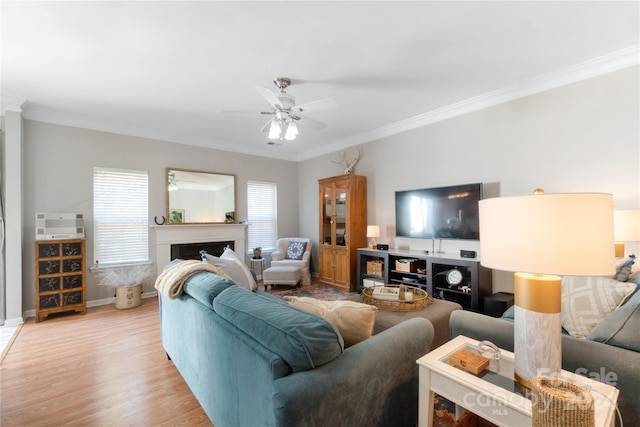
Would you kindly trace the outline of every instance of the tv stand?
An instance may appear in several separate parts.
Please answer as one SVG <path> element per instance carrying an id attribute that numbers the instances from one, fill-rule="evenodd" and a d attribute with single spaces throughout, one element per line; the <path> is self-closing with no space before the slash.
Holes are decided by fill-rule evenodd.
<path id="1" fill-rule="evenodd" d="M 388 251 L 364 248 L 358 249 L 357 274 L 357 289 L 360 293 L 364 287 L 388 284 L 406 284 L 423 289 L 435 298 L 457 302 L 466 309 L 482 313 L 484 297 L 492 295 L 492 277 L 491 270 L 481 265 L 479 258 L 463 258 L 456 254 L 434 253 L 427 251 L 412 251 L 392 249 Z M 447 282 L 447 272 L 453 269 L 458 269 L 462 274 L 462 281 L 456 285 L 452 285 Z"/>
<path id="2" fill-rule="evenodd" d="M 442 249 L 442 239 L 437 239 L 433 238 L 435 239 L 431 239 L 432 243 L 432 249 L 429 251 L 425 251 L 425 253 L 444 255 L 445 253 Z M 436 239 L 438 242 L 438 248 L 436 251 Z"/>

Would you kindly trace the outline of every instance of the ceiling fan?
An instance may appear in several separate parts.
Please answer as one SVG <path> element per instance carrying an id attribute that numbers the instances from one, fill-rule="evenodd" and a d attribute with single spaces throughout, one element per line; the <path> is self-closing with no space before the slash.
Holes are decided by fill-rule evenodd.
<path id="1" fill-rule="evenodd" d="M 335 108 L 337 104 L 334 99 L 329 98 L 310 102 L 299 105 L 295 105 L 295 97 L 287 93 L 285 89 L 291 85 L 291 79 L 284 77 L 278 77 L 273 80 L 274 85 L 280 90 L 274 93 L 272 90 L 260 86 L 256 86 L 256 90 L 260 93 L 271 106 L 270 110 L 260 112 L 262 115 L 274 115 L 262 128 L 261 132 L 268 132 L 268 138 L 273 140 L 277 139 L 282 140 L 295 140 L 298 134 L 298 129 L 297 122 L 304 125 L 320 130 L 324 129 L 328 125 L 319 121 L 312 119 L 300 114 L 304 113 L 324 110 Z"/>

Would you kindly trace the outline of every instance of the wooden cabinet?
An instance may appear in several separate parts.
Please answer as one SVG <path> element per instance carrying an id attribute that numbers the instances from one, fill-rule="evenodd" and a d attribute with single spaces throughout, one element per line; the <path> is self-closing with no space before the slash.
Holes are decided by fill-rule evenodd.
<path id="1" fill-rule="evenodd" d="M 320 281 L 324 282 L 345 290 L 350 289 L 350 257 L 348 251 L 338 249 L 322 248 L 320 258 L 321 258 Z"/>
<path id="2" fill-rule="evenodd" d="M 84 239 L 74 239 L 70 240 L 48 240 L 36 241 L 35 245 L 36 291 L 36 323 L 42 320 L 52 313 L 71 311 L 86 313 L 85 243 Z"/>
<path id="3" fill-rule="evenodd" d="M 355 291 L 356 275 L 357 248 L 366 245 L 366 229 L 367 225 L 366 206 L 366 177 L 348 174 L 319 180 L 320 229 L 319 234 L 320 281 L 333 287 L 347 291 Z"/>
<path id="4" fill-rule="evenodd" d="M 475 258 L 471 259 L 452 254 L 429 254 L 419 251 L 408 251 L 398 250 L 380 251 L 373 249 L 359 248 L 358 253 L 358 275 L 357 290 L 361 291 L 365 286 L 375 286 L 383 284 L 405 284 L 418 287 L 425 290 L 435 298 L 457 302 L 465 309 L 481 312 L 484 298 L 492 294 L 492 275 L 491 270 L 481 265 L 479 259 Z M 380 275 L 375 271 L 367 270 L 367 263 L 376 262 L 383 263 Z M 455 283 L 450 283 L 446 278 L 452 270 L 456 270 L 460 273 Z"/>

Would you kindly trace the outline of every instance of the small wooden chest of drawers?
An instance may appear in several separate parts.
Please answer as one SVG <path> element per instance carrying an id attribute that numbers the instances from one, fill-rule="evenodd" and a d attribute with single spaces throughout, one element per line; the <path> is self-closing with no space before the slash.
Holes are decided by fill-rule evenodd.
<path id="1" fill-rule="evenodd" d="M 71 311 L 86 313 L 85 247 L 85 239 L 73 239 L 69 240 L 48 240 L 36 241 L 35 245 L 36 291 L 36 323 L 42 320 L 52 313 Z"/>

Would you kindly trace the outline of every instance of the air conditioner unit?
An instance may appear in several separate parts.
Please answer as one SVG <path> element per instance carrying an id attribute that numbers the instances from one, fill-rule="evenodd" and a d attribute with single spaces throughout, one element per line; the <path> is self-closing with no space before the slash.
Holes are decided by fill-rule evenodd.
<path id="1" fill-rule="evenodd" d="M 79 213 L 36 213 L 35 229 L 36 231 L 35 240 L 79 239 L 83 239 L 85 235 L 83 214 Z"/>

